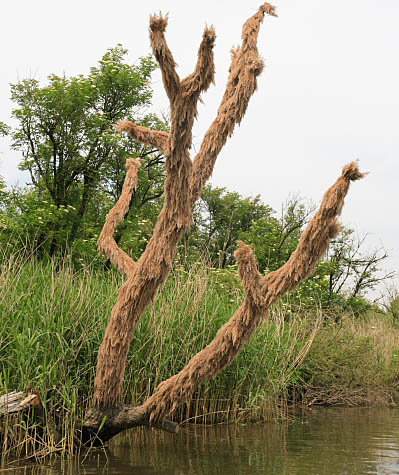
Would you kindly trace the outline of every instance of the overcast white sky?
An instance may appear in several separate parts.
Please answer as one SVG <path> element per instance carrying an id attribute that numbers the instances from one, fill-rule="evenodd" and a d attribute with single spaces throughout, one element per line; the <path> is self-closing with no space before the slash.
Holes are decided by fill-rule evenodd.
<path id="1" fill-rule="evenodd" d="M 277 3 L 279 18 L 267 18 L 262 26 L 258 46 L 267 66 L 259 81 L 259 86 L 241 126 L 221 153 L 211 182 L 247 196 L 260 194 L 263 200 L 277 210 L 292 191 L 318 203 L 324 192 L 337 178 L 343 165 L 359 157 L 361 170 L 371 172 L 367 178 L 352 185 L 342 216 L 342 222 L 353 227 L 361 234 L 370 233 L 369 247 L 385 245 L 391 256 L 385 267 L 399 271 L 399 222 L 397 209 L 399 200 L 399 0 L 337 0 L 330 2 L 319 0 L 281 0 Z M 204 96 L 194 134 L 194 145 L 198 148 L 202 136 L 214 116 L 226 82 L 231 46 L 239 44 L 242 23 L 257 10 L 261 1 L 205 0 L 194 2 L 173 0 L 121 1 L 117 3 L 101 0 L 72 0 L 65 2 L 54 0 L 21 0 L 17 2 L 0 2 L 2 58 L 0 65 L 0 120 L 12 124 L 9 84 L 29 76 L 44 80 L 51 73 L 73 75 L 87 73 L 108 48 L 120 43 L 129 50 L 131 63 L 149 53 L 148 22 L 150 12 L 169 12 L 168 42 L 178 64 L 181 77 L 192 71 L 205 23 L 216 27 L 216 85 Z M 0 172 L 9 184 L 24 183 L 28 177 L 17 170 L 19 154 L 9 151 L 8 140 L 0 140 Z M 154 112 L 167 111 L 168 105 L 158 71 L 154 76 Z"/>

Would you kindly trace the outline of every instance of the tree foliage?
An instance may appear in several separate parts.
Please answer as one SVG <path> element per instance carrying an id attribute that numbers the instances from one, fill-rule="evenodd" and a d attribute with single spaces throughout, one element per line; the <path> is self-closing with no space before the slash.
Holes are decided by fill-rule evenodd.
<path id="1" fill-rule="evenodd" d="M 206 255 L 212 265 L 219 268 L 224 268 L 235 263 L 234 254 L 237 241 L 243 239 L 243 235 L 249 231 L 254 223 L 261 219 L 271 220 L 272 209 L 261 201 L 260 196 L 244 198 L 238 193 L 228 191 L 224 188 L 214 187 L 207 185 L 204 189 L 195 210 L 194 217 L 194 224 L 186 241 L 187 248 L 194 249 L 194 252 Z"/>
<path id="2" fill-rule="evenodd" d="M 10 128 L 8 125 L 1 121 L 0 122 L 0 136 L 5 136 L 9 134 Z"/>
<path id="3" fill-rule="evenodd" d="M 50 254 L 71 247 L 81 229 L 89 208 L 100 195 L 101 208 L 110 208 L 106 200 L 113 202 L 120 192 L 125 173 L 124 164 L 128 156 L 146 156 L 148 167 L 158 164 L 161 156 L 154 150 L 123 138 L 113 130 L 113 125 L 123 118 L 131 118 L 142 124 L 158 129 L 165 127 L 165 123 L 153 114 L 144 114 L 151 102 L 152 90 L 150 84 L 150 78 L 155 66 L 152 56 L 141 58 L 138 65 L 126 64 L 127 51 L 120 45 L 108 50 L 97 65 L 90 69 L 90 74 L 71 77 L 50 75 L 47 84 L 42 87 L 37 79 L 26 79 L 11 86 L 12 99 L 16 105 L 12 115 L 18 120 L 18 125 L 12 134 L 12 147 L 23 154 L 20 169 L 29 171 L 34 189 L 32 194 L 54 206 L 55 210 L 48 209 L 49 217 L 43 230 L 37 237 L 37 245 L 45 246 L 47 240 Z M 154 194 L 150 184 L 145 196 L 137 199 L 150 199 Z M 67 213 L 69 220 L 58 220 Z M 52 219 L 55 212 L 58 219 Z"/>

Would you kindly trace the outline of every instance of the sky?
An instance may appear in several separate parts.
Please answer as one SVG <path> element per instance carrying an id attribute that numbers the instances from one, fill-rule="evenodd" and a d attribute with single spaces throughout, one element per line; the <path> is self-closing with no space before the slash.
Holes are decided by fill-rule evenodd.
<path id="1" fill-rule="evenodd" d="M 260 32 L 258 46 L 267 66 L 258 81 L 258 90 L 252 99 L 245 118 L 219 156 L 211 183 L 246 196 L 258 195 L 277 212 L 290 193 L 296 193 L 318 204 L 324 192 L 335 181 L 344 165 L 358 158 L 360 170 L 370 172 L 366 178 L 352 184 L 341 218 L 342 223 L 355 229 L 360 236 L 368 235 L 366 249 L 385 246 L 390 256 L 384 265 L 387 270 L 399 271 L 398 218 L 399 186 L 399 0 L 338 0 L 331 2 L 316 0 L 281 0 L 276 4 L 279 18 L 266 17 Z M 54 0 L 21 0 L 17 2 L 1 2 L 0 15 L 3 20 L 0 37 L 3 46 L 0 67 L 0 120 L 13 126 L 9 84 L 30 76 L 43 81 L 52 73 L 69 75 L 87 74 L 108 48 L 120 43 L 129 50 L 129 62 L 134 63 L 139 57 L 150 53 L 148 26 L 150 14 L 158 12 L 169 13 L 167 41 L 179 66 L 178 72 L 182 78 L 193 70 L 204 25 L 214 25 L 217 35 L 215 51 L 216 82 L 203 97 L 194 131 L 193 149 L 198 149 L 203 135 L 216 113 L 227 80 L 231 46 L 239 45 L 242 23 L 258 9 L 261 1 L 205 0 L 194 2 L 173 0 L 121 1 L 117 3 L 101 0 L 72 0 L 65 2 Z M 10 186 L 27 182 L 29 177 L 18 170 L 19 154 L 10 150 L 9 140 L 0 138 L 0 173 Z M 168 113 L 167 99 L 158 70 L 153 77 L 154 94 L 152 112 Z"/>

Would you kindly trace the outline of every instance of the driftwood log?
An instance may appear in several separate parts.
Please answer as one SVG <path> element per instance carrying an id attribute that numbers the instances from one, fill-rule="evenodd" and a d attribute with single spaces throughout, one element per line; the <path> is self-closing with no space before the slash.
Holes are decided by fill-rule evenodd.
<path id="1" fill-rule="evenodd" d="M 37 392 L 34 393 L 21 391 L 21 392 L 12 391 L 12 392 L 0 396 L 0 416 L 25 411 L 31 407 L 37 407 L 41 405 L 39 396 Z"/>

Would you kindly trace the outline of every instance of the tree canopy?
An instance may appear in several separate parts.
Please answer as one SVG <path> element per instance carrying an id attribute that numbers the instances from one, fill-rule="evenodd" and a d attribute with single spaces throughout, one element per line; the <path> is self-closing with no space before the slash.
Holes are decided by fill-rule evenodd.
<path id="1" fill-rule="evenodd" d="M 107 197 L 113 202 L 120 193 L 125 171 L 124 166 L 126 158 L 133 155 L 147 157 L 148 167 L 157 165 L 159 154 L 150 148 L 125 139 L 114 131 L 113 125 L 122 119 L 130 118 L 141 124 L 158 129 L 165 128 L 165 122 L 147 111 L 151 103 L 152 91 L 150 82 L 151 74 L 156 66 L 151 56 L 141 58 L 137 65 L 126 64 L 127 50 L 119 45 L 106 52 L 97 65 L 91 68 L 89 74 L 72 77 L 50 75 L 47 84 L 43 86 L 35 79 L 25 79 L 11 86 L 12 99 L 16 106 L 12 113 L 19 125 L 12 131 L 12 147 L 22 153 L 20 168 L 30 173 L 36 200 L 47 204 L 46 220 L 38 221 L 37 246 L 47 246 L 51 255 L 58 249 L 64 251 L 72 245 L 82 227 L 82 223 L 95 196 L 102 195 L 103 207 L 108 208 Z M 153 196 L 150 185 L 142 201 Z M 155 165 L 153 153 L 157 156 Z"/>

